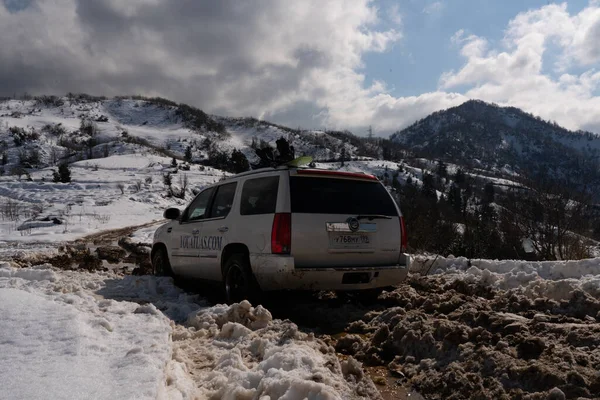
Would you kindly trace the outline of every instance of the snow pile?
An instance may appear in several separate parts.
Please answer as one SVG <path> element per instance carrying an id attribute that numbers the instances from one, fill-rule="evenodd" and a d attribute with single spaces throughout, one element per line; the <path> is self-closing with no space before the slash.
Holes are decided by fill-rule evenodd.
<path id="1" fill-rule="evenodd" d="M 176 287 L 170 278 L 147 276 L 123 276 L 113 272 L 86 273 L 54 269 L 49 266 L 18 269 L 0 262 L 0 354 L 0 376 L 4 377 L 3 394 L 8 398 L 46 398 L 65 399 L 87 397 L 102 399 L 123 398 L 182 399 L 186 398 L 213 399 L 340 399 L 379 398 L 379 393 L 370 379 L 363 374 L 361 364 L 352 358 L 340 363 L 334 349 L 312 335 L 301 333 L 296 325 L 288 321 L 273 320 L 271 313 L 261 306 L 253 307 L 246 301 L 238 304 L 209 306 L 199 295 L 187 293 Z"/>
<path id="2" fill-rule="evenodd" d="M 447 275 L 460 279 L 504 290 L 516 289 L 532 298 L 545 297 L 558 301 L 570 298 L 573 292 L 577 290 L 583 291 L 596 299 L 600 299 L 600 258 L 571 261 L 555 261 L 535 262 L 516 260 L 470 260 L 464 257 L 452 258 L 439 257 L 435 260 L 423 257 L 417 257 L 411 268 L 413 272 L 425 272 L 430 269 L 430 273 Z"/>
<path id="3" fill-rule="evenodd" d="M 89 290 L 102 286 L 106 275 L 61 273 L 44 268 L 16 270 L 3 263 L 0 267 L 0 334 L 3 339 L 0 343 L 0 374 L 3 378 L 3 396 L 10 398 L 40 399 L 44 398 L 63 399 L 90 397 L 101 399 L 126 398 L 140 398 L 155 399 L 164 384 L 164 366 L 170 358 L 171 350 L 169 337 L 171 330 L 168 319 L 152 306 L 142 310 L 136 303 L 100 299 Z"/>
<path id="4" fill-rule="evenodd" d="M 361 364 L 353 359 L 340 363 L 334 349 L 313 336 L 299 332 L 296 325 L 287 321 L 273 321 L 269 311 L 260 306 L 254 307 L 245 301 L 231 306 L 217 305 L 190 315 L 187 328 L 177 327 L 173 336 L 175 342 L 174 359 L 184 364 L 186 370 L 192 371 L 201 398 L 220 399 L 277 399 L 281 398 L 298 399 L 330 399 L 379 398 L 378 392 L 371 381 L 363 375 Z M 187 382 L 176 377 L 172 381 Z"/>

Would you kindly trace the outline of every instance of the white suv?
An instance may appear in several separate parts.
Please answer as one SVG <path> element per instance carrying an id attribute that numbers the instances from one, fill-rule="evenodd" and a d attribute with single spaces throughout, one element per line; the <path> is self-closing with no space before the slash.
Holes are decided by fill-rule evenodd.
<path id="1" fill-rule="evenodd" d="M 168 208 L 163 215 L 171 221 L 158 228 L 154 236 L 151 258 L 155 273 L 223 282 L 228 302 L 254 297 L 262 291 L 287 289 L 304 290 L 358 290 L 382 288 L 400 283 L 406 278 L 411 259 L 405 252 L 407 240 L 403 217 L 396 203 L 383 185 L 373 175 L 325 170 L 281 167 L 262 169 L 236 175 L 206 188 L 200 192 L 183 212 L 176 208 Z"/>

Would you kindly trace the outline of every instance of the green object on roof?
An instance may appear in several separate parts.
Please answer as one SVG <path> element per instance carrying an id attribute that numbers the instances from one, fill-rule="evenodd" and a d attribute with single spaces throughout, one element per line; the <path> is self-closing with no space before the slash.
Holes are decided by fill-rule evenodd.
<path id="1" fill-rule="evenodd" d="M 297 167 L 309 164 L 313 161 L 313 157 L 311 156 L 304 156 L 296 158 L 294 160 L 290 161 L 285 164 L 286 165 L 290 167 Z"/>

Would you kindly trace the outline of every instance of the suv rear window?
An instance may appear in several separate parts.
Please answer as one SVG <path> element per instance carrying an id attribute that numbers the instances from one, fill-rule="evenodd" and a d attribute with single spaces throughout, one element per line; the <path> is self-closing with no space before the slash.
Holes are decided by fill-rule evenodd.
<path id="1" fill-rule="evenodd" d="M 240 209 L 240 215 L 249 215 L 270 214 L 275 213 L 276 207 L 279 182 L 279 176 L 273 176 L 269 177 L 259 178 L 247 180 L 243 185 Z"/>
<path id="2" fill-rule="evenodd" d="M 358 215 L 375 215 L 398 216 L 394 202 L 387 191 L 379 182 L 344 179 L 303 177 L 290 176 L 291 202 L 291 213 L 343 214 Z"/>

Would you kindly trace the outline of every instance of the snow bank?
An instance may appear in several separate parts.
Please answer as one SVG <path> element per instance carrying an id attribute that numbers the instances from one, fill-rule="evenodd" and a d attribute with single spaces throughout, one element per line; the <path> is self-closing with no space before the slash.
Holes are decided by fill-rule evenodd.
<path id="1" fill-rule="evenodd" d="M 193 398 L 204 399 L 337 399 L 380 398 L 371 380 L 363 375 L 361 365 L 355 360 L 339 361 L 334 349 L 315 337 L 298 331 L 298 327 L 289 321 L 273 320 L 271 313 L 262 306 L 253 307 L 247 300 L 239 304 L 210 306 L 199 295 L 189 294 L 176 287 L 170 278 L 147 276 L 124 276 L 111 272 L 86 273 L 53 269 L 49 266 L 19 269 L 0 262 L 0 354 L 0 375 L 4 378 L 3 393 L 7 398 L 62 399 L 89 397 L 100 399 L 126 398 L 179 399 Z"/>
<path id="2" fill-rule="evenodd" d="M 89 397 L 100 399 L 127 398 L 155 399 L 164 383 L 164 367 L 170 357 L 171 349 L 169 337 L 171 331 L 169 320 L 162 314 L 151 310 L 154 306 L 141 309 L 137 303 L 106 300 L 99 298 L 90 291 L 103 285 L 107 275 L 60 273 L 44 267 L 33 269 L 15 269 L 3 264 L 0 269 L 0 335 L 3 339 L 0 343 L 0 374 L 3 378 L 3 395 L 7 398 L 52 399 L 67 399 Z"/>
<path id="3" fill-rule="evenodd" d="M 600 258 L 571 261 L 555 261 L 535 262 L 516 260 L 490 260 L 478 259 L 470 260 L 464 257 L 452 258 L 439 257 L 436 259 L 417 257 L 410 269 L 414 272 L 424 272 L 428 270 L 434 274 L 452 275 L 457 279 L 474 282 L 504 290 L 517 289 L 533 297 L 547 297 L 557 301 L 570 298 L 574 290 L 581 290 L 600 300 Z"/>

